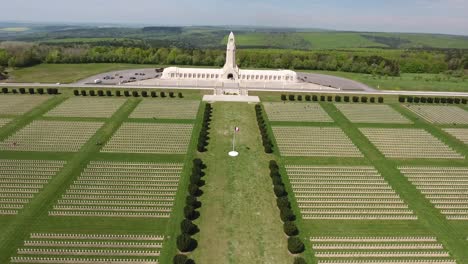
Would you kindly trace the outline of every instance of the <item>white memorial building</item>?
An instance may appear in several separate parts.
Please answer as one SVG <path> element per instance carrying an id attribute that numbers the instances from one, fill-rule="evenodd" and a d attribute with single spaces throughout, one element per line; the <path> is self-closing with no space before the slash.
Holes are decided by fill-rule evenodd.
<path id="1" fill-rule="evenodd" d="M 236 47 L 234 34 L 231 32 L 228 40 L 225 65 L 222 69 L 190 68 L 169 67 L 164 69 L 161 79 L 164 80 L 195 80 L 216 81 L 220 81 L 224 83 L 236 83 L 265 82 L 288 83 L 298 83 L 296 72 L 289 70 L 240 70 L 236 63 Z"/>

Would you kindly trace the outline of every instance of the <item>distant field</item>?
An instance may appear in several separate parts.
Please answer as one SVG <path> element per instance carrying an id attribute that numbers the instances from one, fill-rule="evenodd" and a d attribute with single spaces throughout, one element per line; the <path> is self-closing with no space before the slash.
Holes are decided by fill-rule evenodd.
<path id="1" fill-rule="evenodd" d="M 125 40 L 122 38 L 61 38 L 59 39 L 53 39 L 41 41 L 41 43 L 92 43 L 97 42 L 108 41 Z"/>
<path id="2" fill-rule="evenodd" d="M 128 69 L 146 68 L 155 67 L 154 65 L 150 65 L 109 63 L 104 63 L 100 64 L 41 64 L 36 66 L 15 70 L 11 72 L 9 82 L 54 83 L 60 82 L 61 83 L 70 83 L 101 73 L 112 71 Z"/>
<path id="3" fill-rule="evenodd" d="M 421 48 L 425 47 L 442 48 L 451 48 L 464 49 L 468 48 L 468 37 L 462 36 L 423 34 L 395 33 L 373 33 L 351 32 L 310 32 L 298 33 L 294 32 L 278 33 L 274 33 L 270 32 L 266 33 L 257 33 L 245 32 L 236 34 L 236 40 L 239 46 L 250 47 L 267 47 L 272 48 L 303 49 L 307 50 L 316 49 L 358 48 L 375 47 L 398 48 Z M 221 44 L 227 43 L 227 36 L 222 40 Z"/>
<path id="4" fill-rule="evenodd" d="M 9 32 L 22 32 L 30 30 L 30 28 L 24 27 L 11 27 L 7 28 L 0 28 L 0 31 Z"/>
<path id="5" fill-rule="evenodd" d="M 352 79 L 361 82 L 375 88 L 382 90 L 401 90 L 424 91 L 441 91 L 464 92 L 468 92 L 468 80 L 466 79 L 452 77 L 448 80 L 444 79 L 444 75 L 438 74 L 401 74 L 401 77 L 375 77 L 369 74 L 352 73 L 344 72 L 322 71 L 310 71 L 316 73 L 332 75 Z"/>

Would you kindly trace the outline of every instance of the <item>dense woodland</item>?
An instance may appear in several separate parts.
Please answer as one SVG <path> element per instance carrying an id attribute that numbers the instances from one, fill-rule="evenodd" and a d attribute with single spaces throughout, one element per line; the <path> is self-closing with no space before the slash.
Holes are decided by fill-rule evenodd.
<path id="1" fill-rule="evenodd" d="M 464 70 L 468 69 L 468 54 L 467 50 L 451 49 L 414 49 L 410 50 L 390 49 L 367 49 L 320 50 L 306 51 L 271 49 L 238 49 L 237 61 L 241 68 L 271 68 L 309 70 L 321 70 L 363 73 L 388 76 L 397 76 L 401 73 L 444 73 L 448 72 L 463 75 Z M 220 67 L 224 64 L 225 54 L 224 49 L 201 49 L 159 48 L 144 45 L 137 41 L 118 42 L 118 43 L 104 41 L 92 44 L 42 44 L 18 42 L 3 42 L 0 49 L 0 66 L 5 67 L 25 67 L 43 63 L 122 63 L 145 64 L 210 66 Z"/>

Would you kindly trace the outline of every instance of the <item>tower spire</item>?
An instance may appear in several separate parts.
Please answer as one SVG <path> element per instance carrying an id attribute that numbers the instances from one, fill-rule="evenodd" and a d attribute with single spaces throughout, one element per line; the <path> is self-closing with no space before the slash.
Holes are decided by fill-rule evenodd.
<path id="1" fill-rule="evenodd" d="M 238 78 L 238 67 L 236 63 L 236 50 L 235 37 L 233 32 L 231 32 L 228 38 L 227 48 L 226 53 L 226 61 L 223 69 L 224 71 L 224 78 L 237 80 Z"/>

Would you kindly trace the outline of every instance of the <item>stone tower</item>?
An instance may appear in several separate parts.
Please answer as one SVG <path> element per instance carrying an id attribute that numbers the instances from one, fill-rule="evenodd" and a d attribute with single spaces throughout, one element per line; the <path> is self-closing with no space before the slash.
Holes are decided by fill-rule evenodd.
<path id="1" fill-rule="evenodd" d="M 234 34 L 231 32 L 228 39 L 226 54 L 226 60 L 225 64 L 223 68 L 223 79 L 227 79 L 236 80 L 236 82 L 239 78 L 239 69 L 236 63 L 236 47 Z"/>

